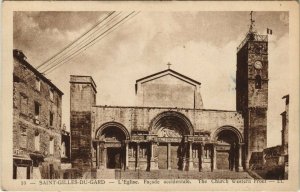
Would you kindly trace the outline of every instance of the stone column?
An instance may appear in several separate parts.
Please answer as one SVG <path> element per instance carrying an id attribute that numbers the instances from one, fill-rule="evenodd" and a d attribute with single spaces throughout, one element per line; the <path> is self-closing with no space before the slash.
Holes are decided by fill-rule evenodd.
<path id="1" fill-rule="evenodd" d="M 185 143 L 183 144 L 182 153 L 182 170 L 185 171 L 187 170 L 187 151 L 186 153 L 187 149 L 187 143 Z"/>
<path id="2" fill-rule="evenodd" d="M 216 146 L 214 143 L 212 146 L 212 171 L 216 169 Z"/>
<path id="3" fill-rule="evenodd" d="M 99 169 L 100 167 L 100 146 L 99 142 L 97 142 L 96 155 L 96 168 Z"/>
<path id="4" fill-rule="evenodd" d="M 107 148 L 105 145 L 104 148 L 102 155 L 103 155 L 103 161 L 104 169 L 108 168 L 107 167 Z"/>
<path id="5" fill-rule="evenodd" d="M 99 155 L 100 155 L 99 159 L 101 160 L 100 167 L 100 169 L 106 169 L 106 161 L 107 151 L 105 146 L 103 145 L 105 144 L 101 144 L 100 147 Z"/>
<path id="6" fill-rule="evenodd" d="M 151 159 L 155 158 L 154 157 L 154 153 L 153 144 L 152 142 L 149 142 L 150 147 L 151 151 L 150 150 L 151 155 Z"/>
<path id="7" fill-rule="evenodd" d="M 129 142 L 127 141 L 125 141 L 125 169 L 128 169 L 129 164 L 128 162 L 129 156 L 128 158 L 129 148 Z"/>
<path id="8" fill-rule="evenodd" d="M 104 151 L 104 147 L 102 143 L 99 143 L 99 169 L 104 169 L 104 154 L 103 156 Z"/>
<path id="9" fill-rule="evenodd" d="M 171 170 L 171 143 L 168 143 L 167 146 L 167 169 L 170 170 Z"/>
<path id="10" fill-rule="evenodd" d="M 238 170 L 236 171 L 243 171 L 242 162 L 242 145 L 240 144 L 237 146 L 239 147 L 238 152 L 239 152 L 238 155 Z"/>
<path id="11" fill-rule="evenodd" d="M 139 170 L 139 155 L 140 143 L 137 142 L 136 145 L 136 170 Z"/>
<path id="12" fill-rule="evenodd" d="M 150 151 L 151 149 L 150 154 L 151 152 L 150 161 L 150 170 L 158 170 L 158 164 L 154 161 L 156 161 L 155 159 L 155 155 L 156 151 L 157 143 L 153 142 L 148 143 L 150 144 Z"/>
<path id="13" fill-rule="evenodd" d="M 204 151 L 204 144 L 201 143 L 200 148 L 200 162 L 199 167 L 200 169 L 198 170 L 203 171 L 204 161 L 203 163 L 204 159 L 204 154 L 205 156 Z"/>
<path id="14" fill-rule="evenodd" d="M 193 170 L 193 162 L 192 151 L 192 147 L 193 143 L 191 142 L 189 142 L 189 157 L 188 164 L 189 162 L 188 166 L 188 170 Z"/>

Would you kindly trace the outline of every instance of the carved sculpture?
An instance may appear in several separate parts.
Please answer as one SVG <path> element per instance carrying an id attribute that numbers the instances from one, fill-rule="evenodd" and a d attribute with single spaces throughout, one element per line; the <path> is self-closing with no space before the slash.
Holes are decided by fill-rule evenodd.
<path id="1" fill-rule="evenodd" d="M 181 135 L 175 128 L 171 127 L 162 127 L 158 132 L 158 137 L 181 137 Z"/>

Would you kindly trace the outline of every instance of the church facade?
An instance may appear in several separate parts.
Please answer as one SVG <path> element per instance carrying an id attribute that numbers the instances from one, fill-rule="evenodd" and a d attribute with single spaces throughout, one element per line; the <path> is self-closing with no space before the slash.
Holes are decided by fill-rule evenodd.
<path id="1" fill-rule="evenodd" d="M 217 169 L 226 169 L 240 171 L 249 167 L 253 161 L 253 154 L 263 151 L 266 146 L 266 132 L 268 93 L 268 47 L 267 37 L 250 31 L 238 49 L 237 53 L 236 90 L 237 111 L 204 109 L 200 89 L 202 84 L 173 70 L 169 69 L 159 72 L 137 80 L 135 87 L 137 106 L 97 106 L 96 101 L 97 87 L 91 76 L 71 76 L 70 83 L 71 97 L 71 116 L 71 160 L 73 166 L 84 170 L 97 169 L 101 171 L 106 169 L 141 170 L 156 170 L 165 169 L 209 171 L 213 171 Z"/>

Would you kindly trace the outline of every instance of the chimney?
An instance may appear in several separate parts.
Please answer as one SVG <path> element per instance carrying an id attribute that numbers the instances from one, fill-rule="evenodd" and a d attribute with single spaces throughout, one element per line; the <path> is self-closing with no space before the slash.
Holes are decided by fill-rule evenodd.
<path id="1" fill-rule="evenodd" d="M 23 50 L 15 49 L 13 51 L 13 56 L 21 60 L 26 60 L 27 58 L 23 52 L 21 51 Z"/>

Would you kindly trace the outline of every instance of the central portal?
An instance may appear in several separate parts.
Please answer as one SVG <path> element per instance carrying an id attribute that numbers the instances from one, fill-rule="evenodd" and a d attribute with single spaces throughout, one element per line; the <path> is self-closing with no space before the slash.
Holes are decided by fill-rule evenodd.
<path id="1" fill-rule="evenodd" d="M 181 169 L 182 165 L 181 167 L 182 161 L 181 163 L 182 156 L 180 144 L 175 143 L 171 144 L 161 143 L 158 147 L 159 152 L 158 161 L 158 168 L 161 169 Z"/>
<path id="2" fill-rule="evenodd" d="M 192 127 L 189 123 L 188 119 L 182 114 L 175 112 L 167 112 L 160 115 L 162 116 L 155 120 L 154 126 L 155 134 L 157 134 L 159 143 L 158 148 L 158 169 L 168 169 L 183 170 L 183 160 L 186 154 L 185 149 L 186 151 L 184 140 L 184 136 L 192 134 Z"/>

